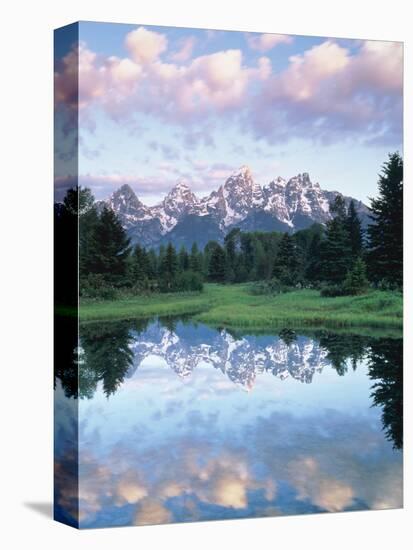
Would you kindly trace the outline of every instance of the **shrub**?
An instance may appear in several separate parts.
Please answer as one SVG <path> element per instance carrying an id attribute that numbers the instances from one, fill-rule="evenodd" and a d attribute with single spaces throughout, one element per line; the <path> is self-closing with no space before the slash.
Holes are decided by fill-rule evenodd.
<path id="1" fill-rule="evenodd" d="M 401 291 L 401 290 L 400 286 L 396 283 L 383 279 L 377 283 L 377 288 L 378 290 L 389 291 Z"/>
<path id="2" fill-rule="evenodd" d="M 342 296 L 346 295 L 346 291 L 343 285 L 335 284 L 329 284 L 331 285 L 326 284 L 321 287 L 320 294 L 323 297 L 333 297 Z"/>
<path id="3" fill-rule="evenodd" d="M 355 262 L 351 270 L 347 274 L 346 278 L 343 285 L 346 294 L 351 295 L 357 295 L 365 293 L 367 290 L 369 285 L 366 274 L 366 268 L 365 264 L 361 258 L 358 258 Z"/>
<path id="4" fill-rule="evenodd" d="M 81 296 L 85 298 L 102 299 L 115 299 L 117 296 L 117 292 L 115 288 L 106 282 L 102 274 L 89 274 L 86 278 L 80 281 L 80 292 Z"/>
<path id="5" fill-rule="evenodd" d="M 200 274 L 196 272 L 188 270 L 178 274 L 175 278 L 173 286 L 172 291 L 185 292 L 201 292 L 203 289 L 203 282 L 202 278 Z"/>
<path id="6" fill-rule="evenodd" d="M 279 294 L 290 291 L 291 287 L 284 284 L 277 278 L 273 278 L 268 280 L 255 282 L 250 285 L 250 293 L 254 295 L 272 295 Z"/>

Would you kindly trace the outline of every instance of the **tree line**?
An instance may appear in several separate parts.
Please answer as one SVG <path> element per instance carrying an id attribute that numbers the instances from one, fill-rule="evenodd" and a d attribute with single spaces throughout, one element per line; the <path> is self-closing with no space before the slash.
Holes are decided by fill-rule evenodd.
<path id="1" fill-rule="evenodd" d="M 124 381 L 128 372 L 133 366 L 133 353 L 130 348 L 135 334 L 141 334 L 148 329 L 151 321 L 147 319 L 119 322 L 114 324 L 94 323 L 82 327 L 80 347 L 78 337 L 77 319 L 58 317 L 55 328 L 56 341 L 55 384 L 59 379 L 67 398 L 92 399 L 101 381 L 102 390 L 107 397 L 114 395 Z M 371 393 L 372 404 L 382 409 L 382 422 L 387 439 L 393 442 L 395 448 L 403 448 L 403 364 L 402 360 L 403 340 L 395 338 L 372 338 L 367 336 L 322 332 L 317 332 L 312 335 L 319 341 L 321 347 L 327 351 L 327 360 L 341 377 L 347 373 L 350 364 L 354 371 L 363 359 L 367 360 L 368 376 L 372 380 Z M 296 338 L 296 333 L 288 328 L 280 331 L 279 336 L 289 346 Z M 175 331 L 174 319 L 162 319 L 158 321 L 170 331 Z M 77 355 L 81 348 L 82 368 L 79 370 Z M 241 337 L 235 333 L 231 333 L 234 338 Z"/>
<path id="2" fill-rule="evenodd" d="M 201 251 L 195 242 L 189 251 L 183 247 L 177 250 L 172 243 L 149 249 L 138 243 L 133 246 L 115 213 L 106 206 L 99 208 L 90 190 L 86 188 L 73 189 L 68 192 L 58 213 L 57 225 L 73 213 L 78 215 L 79 247 L 79 291 L 82 296 L 110 298 L 122 292 L 137 293 L 202 291 L 204 282 L 225 283 L 253 282 L 252 291 L 259 293 L 278 292 L 292 288 L 309 287 L 320 288 L 324 296 L 362 293 L 371 285 L 381 288 L 401 288 L 403 280 L 403 252 L 402 229 L 403 199 L 403 161 L 398 153 L 393 153 L 383 167 L 378 183 L 379 191 L 378 197 L 371 200 L 370 211 L 371 223 L 364 232 L 353 201 L 347 206 L 342 196 L 338 195 L 330 206 L 333 217 L 325 226 L 317 224 L 293 234 L 277 232 L 245 232 L 235 227 L 226 235 L 224 242 L 210 241 Z"/>

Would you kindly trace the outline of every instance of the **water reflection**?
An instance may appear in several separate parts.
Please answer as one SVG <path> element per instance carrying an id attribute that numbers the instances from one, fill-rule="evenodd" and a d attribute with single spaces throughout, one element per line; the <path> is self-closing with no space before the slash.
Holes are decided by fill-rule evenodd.
<path id="1" fill-rule="evenodd" d="M 326 333 L 300 334 L 287 329 L 276 335 L 241 335 L 185 321 L 165 321 L 85 325 L 80 330 L 79 400 L 79 517 L 81 527 L 156 523 L 313 512 L 389 508 L 402 506 L 402 411 L 402 343 L 396 339 L 377 339 L 356 335 Z M 72 400 L 77 397 L 70 388 L 74 377 L 60 372 L 59 377 L 64 393 Z"/>

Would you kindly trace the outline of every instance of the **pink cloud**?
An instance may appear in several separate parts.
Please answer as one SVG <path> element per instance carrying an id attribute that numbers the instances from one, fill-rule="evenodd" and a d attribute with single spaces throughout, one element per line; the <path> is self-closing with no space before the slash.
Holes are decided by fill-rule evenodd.
<path id="1" fill-rule="evenodd" d="M 142 64 L 150 63 L 156 60 L 167 48 L 168 43 L 165 35 L 147 29 L 142 26 L 127 34 L 125 41 L 125 45 L 130 53 L 132 59 L 136 62 Z"/>
<path id="2" fill-rule="evenodd" d="M 172 61 L 180 63 L 188 61 L 191 57 L 196 43 L 195 37 L 191 36 L 184 39 L 181 43 L 181 48 L 171 55 L 171 59 Z"/>
<path id="3" fill-rule="evenodd" d="M 269 57 L 262 56 L 252 65 L 247 63 L 240 49 L 229 49 L 189 59 L 193 44 L 190 36 L 173 55 L 173 62 L 164 62 L 160 56 L 169 46 L 165 35 L 139 27 L 127 35 L 125 40 L 130 56 L 123 58 L 98 56 L 83 44 L 71 51 L 62 61 L 56 76 L 56 102 L 75 107 L 77 96 L 76 68 L 79 64 L 79 107 L 84 110 L 91 105 L 99 105 L 113 119 L 130 126 L 134 119 L 133 114 L 143 112 L 163 121 L 185 129 L 185 145 L 194 148 L 199 143 L 214 145 L 208 127 L 223 116 L 242 122 L 242 129 L 270 142 L 283 141 L 296 137 L 334 141 L 357 135 L 369 140 L 401 140 L 401 98 L 403 67 L 403 52 L 401 43 L 381 42 L 359 42 L 357 51 L 353 51 L 331 39 L 290 57 L 288 65 L 283 71 L 274 74 Z M 283 35 L 260 35 L 250 37 L 258 51 L 291 38 Z M 87 112 L 83 112 L 82 123 L 88 123 Z"/>
<path id="4" fill-rule="evenodd" d="M 258 35 L 247 34 L 247 41 L 251 49 L 257 50 L 261 52 L 266 52 L 272 49 L 276 46 L 280 44 L 291 44 L 293 41 L 293 37 L 289 35 L 281 34 L 271 34 L 266 33 Z"/>
<path id="5" fill-rule="evenodd" d="M 397 43 L 382 42 L 376 43 L 364 42 L 357 52 L 353 53 L 330 39 L 300 54 L 290 57 L 288 67 L 280 73 L 271 76 L 266 82 L 252 109 L 250 121 L 256 135 L 271 142 L 289 140 L 292 136 L 321 140 L 325 142 L 344 140 L 350 136 L 357 136 L 367 141 L 396 141 L 401 139 L 402 109 L 402 76 L 403 72 L 402 47 Z"/>

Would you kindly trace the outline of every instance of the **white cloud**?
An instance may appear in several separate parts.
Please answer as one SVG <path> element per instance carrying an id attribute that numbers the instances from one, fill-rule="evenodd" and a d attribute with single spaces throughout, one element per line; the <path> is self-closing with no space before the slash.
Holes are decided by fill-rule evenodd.
<path id="1" fill-rule="evenodd" d="M 293 41 L 293 37 L 289 35 L 281 34 L 271 34 L 265 33 L 259 35 L 247 34 L 247 40 L 250 48 L 263 52 L 269 51 L 279 44 L 291 44 Z"/>
<path id="2" fill-rule="evenodd" d="M 137 63 L 146 64 L 155 61 L 167 48 L 168 43 L 166 38 L 163 34 L 148 30 L 142 26 L 126 35 L 125 44 L 130 53 L 132 59 Z"/>

